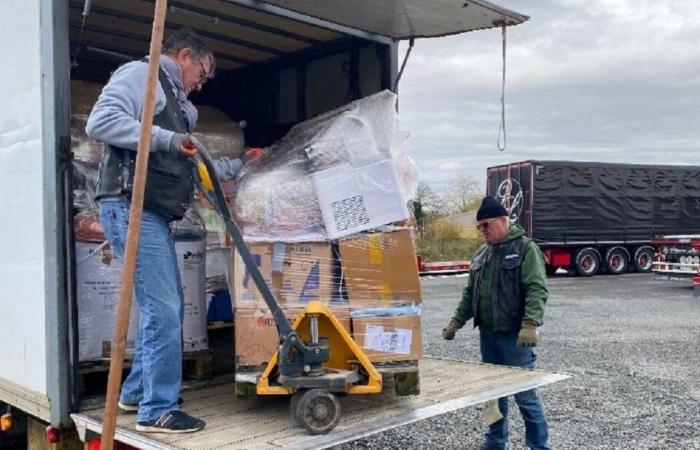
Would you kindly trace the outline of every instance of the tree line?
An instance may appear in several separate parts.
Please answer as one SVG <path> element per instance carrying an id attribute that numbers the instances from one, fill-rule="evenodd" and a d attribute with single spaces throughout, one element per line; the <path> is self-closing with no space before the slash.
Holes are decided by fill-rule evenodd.
<path id="1" fill-rule="evenodd" d="M 418 233 L 417 240 L 417 252 L 427 261 L 439 261 L 468 260 L 477 248 L 483 243 L 483 239 L 476 229 L 465 224 L 466 217 L 459 217 L 464 213 L 474 212 L 478 207 L 484 195 L 484 191 L 472 177 L 466 174 L 459 174 L 450 179 L 443 189 L 435 190 L 425 182 L 419 182 L 415 199 L 413 204 Z"/>

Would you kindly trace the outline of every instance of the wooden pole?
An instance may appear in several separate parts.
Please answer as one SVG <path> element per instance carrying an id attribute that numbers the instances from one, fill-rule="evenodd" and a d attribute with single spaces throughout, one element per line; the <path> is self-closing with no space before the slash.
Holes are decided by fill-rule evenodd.
<path id="1" fill-rule="evenodd" d="M 101 449 L 106 450 L 113 450 L 119 392 L 124 359 L 126 339 L 133 292 L 134 275 L 140 231 L 149 154 L 151 145 L 151 137 L 156 95 L 156 83 L 158 78 L 159 60 L 162 44 L 167 4 L 167 0 L 156 0 L 150 47 L 148 73 L 136 162 L 127 235 L 119 300 L 111 357 L 101 442 Z"/>

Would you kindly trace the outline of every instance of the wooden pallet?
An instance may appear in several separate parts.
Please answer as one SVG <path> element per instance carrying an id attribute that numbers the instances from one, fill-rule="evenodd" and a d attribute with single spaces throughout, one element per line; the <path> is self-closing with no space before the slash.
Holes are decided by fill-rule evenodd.
<path id="1" fill-rule="evenodd" d="M 77 372 L 77 378 L 78 392 L 81 397 L 97 395 L 103 395 L 107 384 L 110 361 L 109 359 L 99 359 L 101 360 L 89 361 L 80 363 Z M 125 360 L 123 368 L 122 379 L 128 374 L 131 367 L 131 360 Z"/>
<path id="2" fill-rule="evenodd" d="M 420 394 L 420 377 L 418 361 L 383 362 L 374 363 L 375 367 L 382 376 L 384 389 L 393 388 L 396 396 L 411 396 Z M 259 366 L 240 366 L 236 367 L 236 381 L 235 385 L 236 395 L 240 398 L 249 399 L 257 396 L 255 381 L 263 372 L 265 365 Z"/>
<path id="3" fill-rule="evenodd" d="M 213 363 L 213 352 L 210 350 L 200 350 L 202 351 L 189 352 L 183 354 L 183 379 L 189 379 L 202 380 L 211 378 L 214 376 Z"/>
<path id="4" fill-rule="evenodd" d="M 234 332 L 233 323 L 227 322 L 218 322 L 208 326 L 208 334 L 210 350 L 183 353 L 183 380 L 205 380 L 219 375 L 233 374 L 235 369 L 234 358 Z M 78 365 L 77 376 L 77 385 L 81 397 L 87 397 L 103 395 L 107 381 L 110 362 L 109 358 L 103 358 L 98 360 L 82 362 Z M 131 360 L 125 360 L 122 380 L 128 375 L 131 365 Z"/>

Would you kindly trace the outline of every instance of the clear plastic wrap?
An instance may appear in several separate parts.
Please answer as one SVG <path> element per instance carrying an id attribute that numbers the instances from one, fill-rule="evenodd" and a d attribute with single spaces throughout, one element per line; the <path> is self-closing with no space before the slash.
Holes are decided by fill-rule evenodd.
<path id="1" fill-rule="evenodd" d="M 78 241 L 87 242 L 103 242 L 105 237 L 99 221 L 98 206 L 94 199 L 97 168 L 97 164 L 93 163 L 73 161 L 73 205 L 75 213 L 73 218 L 75 236 Z"/>
<path id="2" fill-rule="evenodd" d="M 395 94 L 386 91 L 347 105 L 295 126 L 284 138 L 267 149 L 264 156 L 246 165 L 237 178 L 232 207 L 235 219 L 242 228 L 251 254 L 267 285 L 290 321 L 313 299 L 328 305 L 373 362 L 415 361 L 421 358 L 421 295 L 412 232 L 412 217 L 406 204 L 415 194 L 418 177 L 415 164 L 402 150 L 407 135 L 397 120 Z M 236 333 L 236 363 L 239 370 L 251 369 L 267 362 L 277 349 L 278 339 L 273 318 L 239 255 L 234 251 L 231 289 Z"/>
<path id="3" fill-rule="evenodd" d="M 408 134 L 400 127 L 396 111 L 396 96 L 388 90 L 354 102 L 297 125 L 282 139 L 268 148 L 264 156 L 245 166 L 239 175 L 233 203 L 233 212 L 247 239 L 261 241 L 322 241 L 409 218 L 405 203 L 414 195 L 417 178 L 415 164 L 400 150 Z M 329 221 L 356 212 L 358 203 L 367 207 L 367 215 L 371 215 L 372 205 L 380 212 L 386 203 L 403 203 L 402 212 L 391 215 L 389 220 L 358 217 L 351 220 L 363 222 L 366 226 L 344 229 L 339 233 L 329 235 L 327 228 Z M 370 187 L 375 195 L 369 195 L 365 192 L 353 193 L 351 187 L 339 186 L 347 197 L 341 200 L 318 197 L 327 192 L 324 184 L 319 185 L 319 179 L 332 182 L 334 172 L 352 174 L 360 187 Z M 366 170 L 384 161 L 391 163 L 382 171 Z"/>
<path id="4" fill-rule="evenodd" d="M 97 164 L 101 160 L 102 144 L 89 138 L 86 134 L 85 129 L 86 123 L 93 106 L 98 98 L 103 86 L 101 84 L 75 80 L 71 80 L 71 149 L 74 159 L 78 161 Z"/>

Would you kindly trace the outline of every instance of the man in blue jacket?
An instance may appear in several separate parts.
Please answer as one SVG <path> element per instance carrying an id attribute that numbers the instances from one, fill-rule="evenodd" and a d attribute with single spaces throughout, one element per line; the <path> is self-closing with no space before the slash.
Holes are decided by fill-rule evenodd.
<path id="1" fill-rule="evenodd" d="M 179 394 L 182 370 L 182 340 L 183 298 L 170 222 L 182 218 L 192 199 L 194 192 L 191 169 L 188 133 L 194 129 L 198 116 L 197 109 L 188 99 L 189 94 L 200 89 L 213 73 L 215 65 L 214 57 L 200 37 L 190 30 L 184 29 L 171 35 L 164 43 L 160 63 L 156 103 L 137 262 L 135 273 L 135 294 L 140 316 L 138 337 L 131 372 L 122 385 L 118 406 L 123 410 L 138 412 L 137 430 L 146 432 L 181 433 L 197 431 L 205 426 L 205 422 L 179 410 Z M 97 179 L 96 197 L 100 205 L 100 220 L 105 234 L 117 257 L 123 258 L 127 233 L 130 202 L 148 67 L 147 59 L 126 63 L 115 71 L 92 110 L 86 128 L 88 136 L 105 144 Z M 242 165 L 241 160 L 223 158 L 215 162 L 217 172 L 222 179 L 233 178 Z"/>

